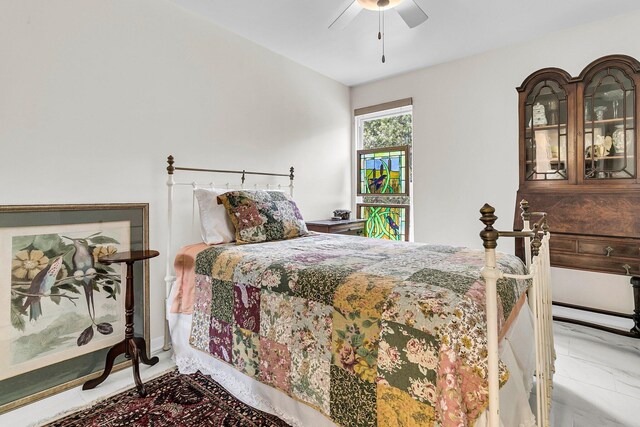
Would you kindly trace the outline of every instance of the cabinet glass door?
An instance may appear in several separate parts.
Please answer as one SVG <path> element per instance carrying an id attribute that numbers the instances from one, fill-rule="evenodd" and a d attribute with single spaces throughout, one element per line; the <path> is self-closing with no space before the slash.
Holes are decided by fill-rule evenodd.
<path id="1" fill-rule="evenodd" d="M 554 80 L 547 79 L 536 84 L 525 101 L 525 177 L 526 181 L 547 180 L 560 180 L 567 179 L 567 94 L 560 84 Z"/>
<path id="2" fill-rule="evenodd" d="M 617 179 L 634 178 L 636 174 L 636 159 L 634 135 L 635 131 L 635 88 L 632 80 L 619 68 L 610 67 L 597 73 L 586 87 L 584 94 L 584 148 L 585 164 L 584 177 L 588 180 Z"/>

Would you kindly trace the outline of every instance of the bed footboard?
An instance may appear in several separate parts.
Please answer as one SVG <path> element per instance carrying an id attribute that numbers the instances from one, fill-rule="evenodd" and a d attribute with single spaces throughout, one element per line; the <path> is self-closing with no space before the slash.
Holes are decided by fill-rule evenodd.
<path id="1" fill-rule="evenodd" d="M 494 229 L 493 225 L 497 219 L 494 208 L 486 203 L 481 209 L 481 220 L 485 226 L 480 234 L 485 250 L 485 265 L 482 270 L 486 285 L 487 340 L 488 352 L 489 408 L 489 427 L 499 427 L 499 378 L 497 280 L 501 278 L 530 279 L 531 282 L 527 292 L 534 319 L 534 332 L 536 360 L 536 419 L 538 427 L 549 427 L 555 355 L 552 325 L 549 246 L 550 235 L 545 213 L 530 213 L 528 203 L 524 200 L 520 203 L 524 225 L 523 231 L 502 232 Z M 498 237 L 520 237 L 525 240 L 527 275 L 513 275 L 502 272 L 496 265 L 496 250 Z M 531 225 L 532 216 L 541 218 Z"/>

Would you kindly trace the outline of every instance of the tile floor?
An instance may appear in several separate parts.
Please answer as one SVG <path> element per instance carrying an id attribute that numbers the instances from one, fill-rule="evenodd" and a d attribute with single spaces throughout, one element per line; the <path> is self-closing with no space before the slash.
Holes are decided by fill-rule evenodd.
<path id="1" fill-rule="evenodd" d="M 570 324 L 555 322 L 554 329 L 557 358 L 552 414 L 553 427 L 640 427 L 640 341 Z M 93 391 L 82 391 L 79 387 L 9 412 L 0 416 L 0 426 L 15 427 L 36 426 L 49 419 L 55 414 L 85 406 L 99 398 L 117 393 L 132 384 L 131 371 L 127 369 L 111 375 L 107 381 Z M 168 352 L 159 352 L 160 362 L 154 366 L 141 368 L 143 379 L 154 377 L 171 368 L 173 363 Z M 629 321 L 602 317 L 599 321 L 607 325 L 629 329 Z M 599 320 L 596 315 L 581 315 L 586 320 Z M 572 311 L 569 317 L 580 317 L 580 314 Z M 566 315 L 565 309 L 559 309 L 558 314 Z"/>
<path id="2" fill-rule="evenodd" d="M 616 335 L 572 324 L 554 322 L 554 333 L 557 358 L 553 394 L 552 419 L 554 427 L 640 427 L 640 340 Z M 629 320 L 581 313 L 571 310 L 554 308 L 554 313 L 601 323 L 627 330 L 633 325 Z"/>

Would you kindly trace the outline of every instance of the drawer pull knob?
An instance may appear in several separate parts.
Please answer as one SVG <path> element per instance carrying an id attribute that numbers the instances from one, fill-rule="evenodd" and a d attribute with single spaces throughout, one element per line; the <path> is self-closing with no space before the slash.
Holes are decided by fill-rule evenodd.
<path id="1" fill-rule="evenodd" d="M 611 256 L 611 252 L 612 253 L 614 249 L 610 246 L 606 246 L 608 247 L 605 247 L 605 250 L 606 254 L 604 254 L 608 257 Z"/>
<path id="2" fill-rule="evenodd" d="M 630 275 L 630 270 L 631 266 L 627 264 L 623 264 L 622 267 L 623 268 L 625 269 L 626 275 Z"/>

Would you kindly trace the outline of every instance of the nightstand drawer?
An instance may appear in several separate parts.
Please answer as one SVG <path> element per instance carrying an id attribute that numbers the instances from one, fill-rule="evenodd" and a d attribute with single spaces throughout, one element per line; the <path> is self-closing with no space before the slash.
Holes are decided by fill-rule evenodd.
<path id="1" fill-rule="evenodd" d="M 347 220 L 335 221 L 327 220 L 311 221 L 305 222 L 308 230 L 317 232 L 335 234 L 364 235 L 364 228 L 365 220 L 356 219 L 354 220 Z"/>
<path id="2" fill-rule="evenodd" d="M 356 224 L 335 225 L 337 226 L 330 227 L 331 233 L 343 234 L 352 233 L 363 230 L 364 227 L 363 224 L 355 223 Z"/>

